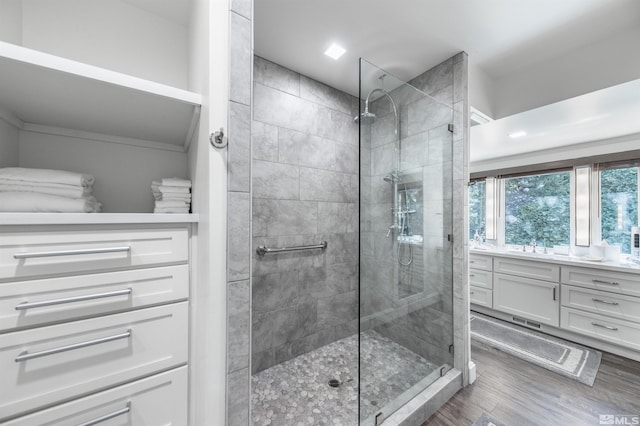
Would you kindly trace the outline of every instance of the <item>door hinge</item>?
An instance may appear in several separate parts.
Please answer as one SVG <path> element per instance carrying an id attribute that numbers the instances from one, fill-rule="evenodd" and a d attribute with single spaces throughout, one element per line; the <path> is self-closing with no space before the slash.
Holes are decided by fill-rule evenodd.
<path id="1" fill-rule="evenodd" d="M 448 131 L 452 133 L 454 133 L 454 124 L 448 124 Z"/>
<path id="2" fill-rule="evenodd" d="M 448 349 L 450 354 L 452 354 L 453 355 L 455 351 L 454 345 L 452 344 L 451 344 Z"/>
<path id="3" fill-rule="evenodd" d="M 451 234 L 447 234 L 447 241 L 452 242 L 453 240 L 453 235 Z"/>

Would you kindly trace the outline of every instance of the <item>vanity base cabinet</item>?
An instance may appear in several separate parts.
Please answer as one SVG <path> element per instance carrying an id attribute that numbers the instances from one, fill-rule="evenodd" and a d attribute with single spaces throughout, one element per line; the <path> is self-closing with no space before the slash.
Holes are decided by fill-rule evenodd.
<path id="1" fill-rule="evenodd" d="M 493 308 L 508 313 L 545 324 L 559 327 L 559 285 L 555 283 L 507 275 L 494 272 Z"/>

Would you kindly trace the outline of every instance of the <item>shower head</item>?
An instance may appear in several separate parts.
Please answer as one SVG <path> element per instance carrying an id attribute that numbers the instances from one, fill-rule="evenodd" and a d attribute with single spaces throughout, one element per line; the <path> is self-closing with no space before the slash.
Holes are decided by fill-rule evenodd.
<path id="1" fill-rule="evenodd" d="M 366 110 L 358 116 L 356 118 L 356 122 L 359 118 L 361 121 L 363 125 L 371 124 L 375 121 L 376 115 Z"/>

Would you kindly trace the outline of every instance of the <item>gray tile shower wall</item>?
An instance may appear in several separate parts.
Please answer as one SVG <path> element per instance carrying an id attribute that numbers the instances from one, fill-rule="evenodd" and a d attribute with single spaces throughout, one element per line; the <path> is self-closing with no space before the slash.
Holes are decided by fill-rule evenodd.
<path id="1" fill-rule="evenodd" d="M 410 247 L 387 237 L 388 228 L 393 222 L 391 211 L 393 199 L 393 185 L 382 179 L 396 168 L 395 137 L 395 116 L 386 98 L 371 102 L 370 107 L 377 117 L 362 136 L 361 177 L 362 205 L 361 230 L 361 314 L 363 318 L 362 329 L 374 328 L 379 333 L 437 364 L 452 364 L 449 346 L 454 342 L 453 303 L 453 271 L 451 259 L 455 249 L 446 234 L 455 234 L 452 203 L 454 194 L 453 164 L 464 160 L 453 156 L 453 139 L 447 125 L 455 121 L 451 108 L 443 107 L 441 103 L 452 106 L 454 89 L 453 57 L 391 92 L 400 114 L 400 169 L 405 188 L 416 188 L 421 191 L 423 215 L 413 214 L 410 220 L 422 222 L 413 226 L 412 231 L 423 236 L 423 244 Z M 409 249 L 413 251 L 412 264 L 399 267 L 397 259 L 410 256 Z"/>
<path id="2" fill-rule="evenodd" d="M 355 333 L 358 328 L 358 125 L 352 120 L 358 113 L 358 99 L 259 57 L 254 57 L 254 73 L 252 139 L 252 236 L 254 249 L 261 245 L 276 247 L 316 244 L 324 240 L 328 241 L 328 249 L 253 256 L 252 313 L 252 374 Z"/>

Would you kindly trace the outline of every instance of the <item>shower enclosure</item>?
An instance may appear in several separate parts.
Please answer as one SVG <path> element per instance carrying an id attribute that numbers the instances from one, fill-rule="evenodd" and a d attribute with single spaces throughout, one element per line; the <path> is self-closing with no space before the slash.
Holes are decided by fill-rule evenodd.
<path id="1" fill-rule="evenodd" d="M 440 102 L 366 61 L 360 60 L 360 88 L 361 112 L 358 117 L 360 136 L 360 201 L 359 374 L 360 378 L 359 401 L 360 425 L 377 425 L 447 372 L 453 365 L 452 346 L 453 342 L 452 289 L 452 138 L 451 127 L 453 112 L 451 107 Z"/>
<path id="2" fill-rule="evenodd" d="M 337 90 L 255 56 L 252 137 L 252 221 L 253 255 L 251 291 L 251 425 L 379 425 L 421 392 L 439 388 L 429 386 L 453 366 L 452 285 L 452 133 L 452 109 L 364 60 L 360 66 L 360 99 Z M 229 359 L 229 369 L 237 369 L 236 359 Z M 236 334 L 229 332 L 232 345 Z M 244 317 L 237 315 L 239 327 Z"/>

